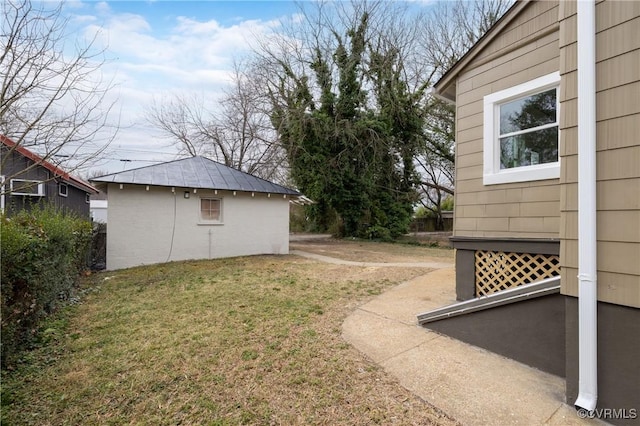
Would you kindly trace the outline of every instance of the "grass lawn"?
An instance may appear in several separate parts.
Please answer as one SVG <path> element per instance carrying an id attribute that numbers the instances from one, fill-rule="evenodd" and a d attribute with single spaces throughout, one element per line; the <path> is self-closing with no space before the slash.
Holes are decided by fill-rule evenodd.
<path id="1" fill-rule="evenodd" d="M 181 262 L 96 274 L 86 279 L 85 286 L 92 289 L 80 304 L 64 309 L 45 327 L 42 343 L 11 371 L 2 372 L 2 424 L 64 425 L 69 424 L 181 424 L 185 425 L 282 424 L 456 424 L 436 409 L 409 393 L 388 375 L 341 339 L 341 324 L 347 314 L 358 304 L 401 281 L 426 273 L 425 269 L 387 268 L 365 268 L 322 264 L 293 256 L 262 256 L 208 261 Z"/>

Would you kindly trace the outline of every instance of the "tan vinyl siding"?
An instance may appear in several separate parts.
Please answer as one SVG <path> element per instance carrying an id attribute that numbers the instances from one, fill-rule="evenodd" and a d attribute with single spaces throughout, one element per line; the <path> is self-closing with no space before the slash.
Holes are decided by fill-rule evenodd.
<path id="1" fill-rule="evenodd" d="M 633 179 L 628 179 L 626 185 L 619 185 L 620 182 L 616 180 L 597 182 L 597 195 L 596 206 L 598 211 L 621 210 L 640 210 L 640 197 L 629 196 L 629 192 L 636 188 L 640 188 L 640 177 Z M 577 183 L 570 183 L 561 185 L 561 209 L 566 212 L 577 211 L 578 201 Z"/>
<path id="2" fill-rule="evenodd" d="M 560 189 L 557 179 L 540 181 L 483 186 L 483 97 L 487 95 L 557 71 L 559 67 L 558 33 L 557 28 L 558 2 L 534 2 L 526 8 L 461 71 L 456 84 L 456 112 L 457 116 L 456 153 L 456 203 L 454 232 L 456 236 L 483 237 L 544 238 L 558 238 L 560 217 Z"/>
<path id="3" fill-rule="evenodd" d="M 504 63 L 497 63 L 482 73 L 470 76 L 465 72 L 461 74 L 461 79 L 471 79 L 473 93 L 469 94 L 459 88 L 456 103 L 459 109 L 463 108 L 460 112 L 460 118 L 482 111 L 481 107 L 478 111 L 474 101 L 482 100 L 483 96 L 527 81 L 555 71 L 559 70 L 558 57 L 559 59 L 557 32 L 556 37 L 543 47 L 513 58 L 512 60 Z"/>
<path id="4" fill-rule="evenodd" d="M 558 20 L 558 2 L 550 1 L 533 2 L 518 16 L 511 21 L 507 27 L 502 30 L 500 36 L 479 53 L 474 60 L 481 61 L 486 58 L 490 58 L 501 53 L 510 49 L 514 44 L 526 42 L 535 39 L 538 33 L 555 26 Z"/>
<path id="5" fill-rule="evenodd" d="M 467 117 L 463 120 L 457 120 L 458 126 L 457 131 L 459 132 L 465 130 L 471 130 L 482 126 L 483 122 L 483 112 L 478 113 Z"/>
<path id="6" fill-rule="evenodd" d="M 601 272 L 607 272 L 614 275 L 619 274 L 636 276 L 636 284 L 639 284 L 638 277 L 640 274 L 640 262 L 637 261 L 640 257 L 640 247 L 637 243 L 617 242 L 609 242 L 599 240 L 597 245 L 598 253 L 598 278 Z M 563 263 L 568 263 L 572 265 L 577 265 L 578 261 L 578 240 L 567 240 L 566 244 L 562 244 L 560 252 L 561 259 L 564 258 Z M 604 301 L 634 306 L 637 300 L 624 300 L 616 301 L 608 300 L 613 296 L 606 293 L 606 299 Z M 609 283 L 598 280 L 598 284 L 613 289 L 621 289 L 616 283 Z M 577 281 L 577 279 L 567 281 Z"/>
<path id="7" fill-rule="evenodd" d="M 598 150 L 600 151 L 631 147 L 636 147 L 638 143 L 638 135 L 640 135 L 640 122 L 636 114 L 613 118 L 598 123 L 597 130 Z M 577 126 L 567 128 L 563 128 L 563 142 L 560 148 L 560 155 L 565 156 L 576 155 L 578 147 L 577 142 Z"/>
<path id="8" fill-rule="evenodd" d="M 598 271 L 598 299 L 601 301 L 606 301 L 611 299 L 611 293 L 616 293 L 618 298 L 623 301 L 630 301 L 625 303 L 617 303 L 623 305 L 637 307 L 631 301 L 636 301 L 640 299 L 640 286 L 638 282 L 638 276 L 629 274 L 613 273 Z M 563 267 L 562 276 L 562 290 L 563 294 L 574 295 L 578 295 L 578 283 L 577 278 L 567 281 L 565 277 L 577 277 L 578 273 L 577 268 L 569 268 Z"/>
<path id="9" fill-rule="evenodd" d="M 604 1 L 596 5 L 596 37 L 597 165 L 597 211 L 598 265 L 598 298 L 602 301 L 640 308 L 640 142 L 638 138 L 640 132 L 640 2 Z M 560 10 L 560 69 L 562 81 L 561 98 L 561 157 L 560 224 L 562 280 L 562 293 L 577 296 L 578 237 L 577 150 L 577 107 L 579 103 L 577 81 L 576 7 L 574 2 L 562 2 Z"/>
<path id="10" fill-rule="evenodd" d="M 632 243 L 640 241 L 640 210 L 605 210 L 598 213 L 597 222 L 597 232 L 598 240 L 604 242 L 617 242 Z M 565 238 L 573 240 L 577 240 L 578 236 L 578 215 L 577 211 L 567 211 L 561 217 L 561 225 L 566 228 Z M 640 261 L 635 260 L 634 265 L 640 265 Z M 620 223 L 625 223 L 625 226 L 620 226 Z"/>
<path id="11" fill-rule="evenodd" d="M 476 61 L 471 62 L 468 68 L 459 76 L 458 96 L 455 102 L 465 104 L 495 91 L 489 83 L 511 77 L 519 71 L 526 71 L 530 68 L 540 63 L 540 56 L 546 55 L 547 58 L 554 58 L 558 56 L 558 32 L 553 32 L 534 42 L 524 45 L 517 49 L 484 64 L 474 67 Z M 517 68 L 512 68 L 515 64 Z"/>

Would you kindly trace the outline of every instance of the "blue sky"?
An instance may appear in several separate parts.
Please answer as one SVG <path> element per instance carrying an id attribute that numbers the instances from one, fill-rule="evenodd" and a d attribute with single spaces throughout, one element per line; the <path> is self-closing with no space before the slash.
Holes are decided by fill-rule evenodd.
<path id="1" fill-rule="evenodd" d="M 108 160 L 95 166 L 94 170 L 113 172 L 175 159 L 176 149 L 145 121 L 145 109 L 154 102 L 159 102 L 175 94 L 194 94 L 214 101 L 229 83 L 230 72 L 234 59 L 249 53 L 251 41 L 262 38 L 268 33 L 279 30 L 283 21 L 293 19 L 298 9 L 292 1 L 72 1 L 65 3 L 64 11 L 68 16 L 71 41 L 70 45 L 78 41 L 82 43 L 95 37 L 94 48 L 105 49 L 106 63 L 101 67 L 103 80 L 112 81 L 115 87 L 109 92 L 109 101 L 115 102 L 120 129 L 107 154 Z"/>
<path id="2" fill-rule="evenodd" d="M 296 11 L 294 3 L 290 1 L 173 1 L 160 0 L 162 1 L 113 1 L 108 3 L 113 11 L 119 13 L 130 13 L 145 16 L 149 22 L 161 29 L 164 25 L 172 23 L 177 17 L 182 16 L 197 20 L 209 20 L 214 19 L 222 25 L 229 26 L 242 21 L 258 19 L 269 19 L 274 17 L 287 15 Z"/>

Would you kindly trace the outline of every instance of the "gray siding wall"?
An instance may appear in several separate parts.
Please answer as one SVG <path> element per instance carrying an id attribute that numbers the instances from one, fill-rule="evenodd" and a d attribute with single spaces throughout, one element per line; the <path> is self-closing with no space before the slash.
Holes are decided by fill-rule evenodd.
<path id="1" fill-rule="evenodd" d="M 83 218 L 89 219 L 89 204 L 86 200 L 86 192 L 71 185 L 67 185 L 68 195 L 64 197 L 59 195 L 59 184 L 64 181 L 59 178 L 54 178 L 48 170 L 40 166 L 32 167 L 33 161 L 16 152 L 8 152 L 3 146 L 2 151 L 2 168 L 0 175 L 6 176 L 5 187 L 5 212 L 9 216 L 20 210 L 29 209 L 34 205 L 49 203 L 57 207 L 73 212 Z M 10 195 L 10 182 L 11 178 L 31 180 L 39 180 L 45 182 L 43 197 L 15 195 Z M 28 171 L 23 171 L 29 167 L 31 167 Z"/>

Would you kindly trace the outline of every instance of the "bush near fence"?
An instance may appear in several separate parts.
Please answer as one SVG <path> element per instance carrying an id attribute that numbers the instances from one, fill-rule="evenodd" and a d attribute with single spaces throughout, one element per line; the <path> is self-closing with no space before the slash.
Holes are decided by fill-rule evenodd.
<path id="1" fill-rule="evenodd" d="M 55 310 L 60 302 L 70 297 L 80 274 L 86 267 L 86 260 L 91 241 L 91 222 L 60 211 L 52 207 L 42 207 L 27 211 L 22 211 L 9 218 L 1 216 L 0 234 L 1 238 L 0 276 L 1 288 L 1 345 L 2 367 L 5 368 L 15 360 L 21 350 L 25 349 L 33 342 L 40 324 L 47 315 Z"/>
<path id="2" fill-rule="evenodd" d="M 453 217 L 447 217 L 443 218 L 440 226 L 438 226 L 437 219 L 434 217 L 424 217 L 422 218 L 414 218 L 410 224 L 410 232 L 423 232 L 446 231 L 453 231 Z"/>

